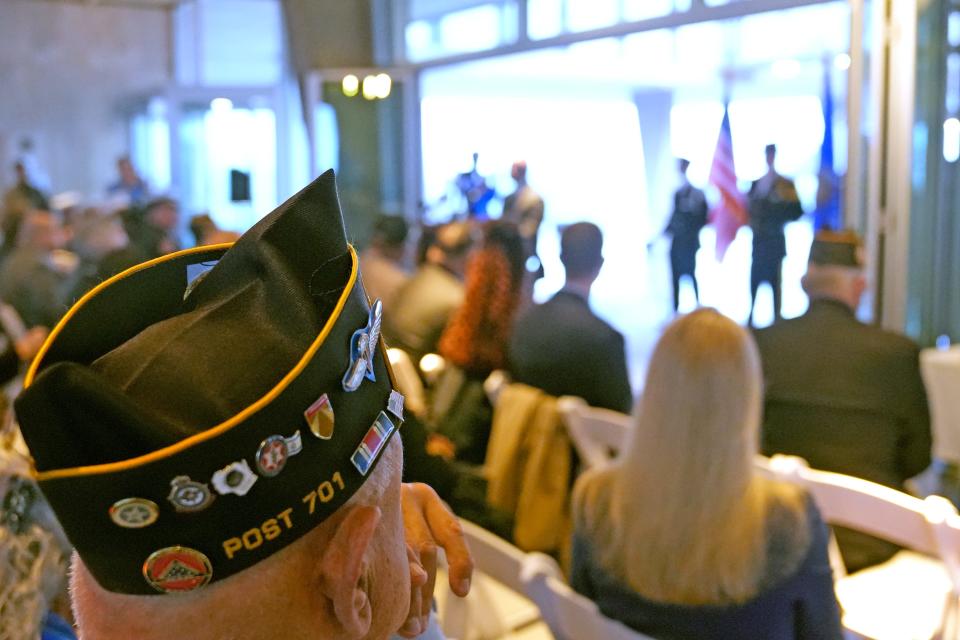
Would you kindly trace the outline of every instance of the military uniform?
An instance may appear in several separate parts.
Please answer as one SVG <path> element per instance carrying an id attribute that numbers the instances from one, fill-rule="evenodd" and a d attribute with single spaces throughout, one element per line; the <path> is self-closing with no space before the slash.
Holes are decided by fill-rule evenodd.
<path id="1" fill-rule="evenodd" d="M 781 274 L 782 261 L 786 254 L 786 244 L 784 230 L 784 224 L 798 220 L 803 214 L 794 183 L 790 180 L 774 172 L 752 183 L 748 196 L 748 207 L 750 226 L 753 232 L 753 249 L 751 271 L 751 308 L 750 319 L 752 324 L 757 290 L 762 282 L 768 282 L 773 290 L 774 306 L 774 317 L 780 319 L 782 297 Z"/>
<path id="2" fill-rule="evenodd" d="M 679 280 L 682 275 L 689 275 L 692 280 L 695 294 L 699 300 L 699 290 L 695 273 L 696 255 L 700 247 L 699 233 L 707 222 L 707 204 L 703 192 L 687 183 L 674 194 L 674 208 L 666 231 L 672 235 L 670 257 L 672 276 L 674 309 L 677 310 L 679 305 Z"/>

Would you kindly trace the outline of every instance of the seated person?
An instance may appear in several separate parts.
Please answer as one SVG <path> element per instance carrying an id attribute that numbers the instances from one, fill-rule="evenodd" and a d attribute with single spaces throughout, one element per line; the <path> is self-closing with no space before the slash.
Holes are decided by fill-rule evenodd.
<path id="1" fill-rule="evenodd" d="M 561 234 L 561 258 L 565 271 L 565 286 L 545 303 L 531 308 L 517 320 L 509 346 L 509 369 L 514 381 L 541 389 L 552 396 L 570 395 L 582 397 L 589 405 L 629 413 L 633 402 L 627 369 L 623 335 L 594 314 L 589 305 L 590 290 L 603 265 L 601 230 L 593 223 L 581 222 L 566 227 Z"/>
<path id="2" fill-rule="evenodd" d="M 827 552 L 828 533 L 812 500 L 794 487 L 754 474 L 762 396 L 760 365 L 755 345 L 745 329 L 711 309 L 700 309 L 671 323 L 655 348 L 633 428 L 623 451 L 612 465 L 585 473 L 575 486 L 572 586 L 596 602 L 603 614 L 660 640 L 843 638 Z"/>
<path id="3" fill-rule="evenodd" d="M 63 303 L 64 288 L 75 265 L 70 253 L 63 251 L 65 240 L 64 230 L 59 217 L 50 212 L 37 210 L 28 214 L 21 225 L 17 239 L 17 245 L 5 259 L 0 268 L 0 298 L 13 307 L 28 327 L 42 326 L 53 327 L 66 309 Z"/>
<path id="4" fill-rule="evenodd" d="M 905 491 L 905 481 L 924 470 L 931 462 L 932 437 L 926 394 L 920 371 L 918 345 L 905 336 L 859 322 L 855 314 L 866 285 L 860 240 L 853 232 L 819 231 L 814 240 L 802 284 L 811 302 L 804 315 L 777 323 L 755 333 L 764 373 L 765 397 L 760 447 L 765 456 L 780 453 L 801 456 L 814 468 L 847 474 Z M 899 550 L 895 544 L 840 527 L 835 532 L 848 572 L 884 562 Z"/>
<path id="5" fill-rule="evenodd" d="M 467 223 L 455 222 L 443 226 L 437 230 L 435 241 L 425 252 L 425 261 L 416 272 L 397 293 L 392 310 L 388 307 L 383 329 L 389 345 L 404 349 L 416 365 L 426 353 L 436 353 L 438 346 L 438 341 L 452 314 L 463 302 L 465 294 L 463 280 L 467 256 L 472 244 L 471 228 Z"/>
<path id="6" fill-rule="evenodd" d="M 449 364 L 434 394 L 431 417 L 439 433 L 452 441 L 458 460 L 474 464 L 483 464 L 490 434 L 492 411 L 482 385 L 492 371 L 506 367 L 506 353 L 520 299 L 525 273 L 525 256 L 523 242 L 514 224 L 491 220 L 483 226 L 483 243 L 472 252 L 467 264 L 465 283 L 466 293 L 463 303 L 453 314 L 439 341 L 439 352 Z"/>
<path id="7" fill-rule="evenodd" d="M 373 299 L 380 298 L 389 314 L 394 310 L 397 294 L 410 277 L 403 265 L 409 227 L 403 216 L 381 214 L 375 221 L 369 246 L 362 252 L 360 258 L 364 268 L 363 275 L 368 294 Z"/>
<path id="8" fill-rule="evenodd" d="M 399 630 L 412 638 L 423 632 L 430 609 L 421 587 L 432 584 L 423 554 L 405 545 L 404 528 L 457 534 L 455 522 L 418 524 L 416 516 L 439 506 L 420 490 L 401 487 L 402 446 L 396 435 L 403 421 L 402 397 L 395 392 L 379 338 L 381 305 L 369 304 L 359 278 L 356 254 L 346 243 L 332 172 L 328 172 L 255 226 L 229 249 L 223 245 L 176 252 L 110 281 L 73 308 L 28 373 L 15 408 L 38 473 L 37 480 L 74 547 L 71 592 L 80 636 L 97 640 L 386 638 Z M 450 585 L 463 594 L 470 576 L 460 572 Z"/>

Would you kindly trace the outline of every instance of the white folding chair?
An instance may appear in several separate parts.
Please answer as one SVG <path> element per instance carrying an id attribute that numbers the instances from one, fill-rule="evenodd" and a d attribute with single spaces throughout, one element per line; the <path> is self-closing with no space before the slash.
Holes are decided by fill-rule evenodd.
<path id="1" fill-rule="evenodd" d="M 930 408 L 933 436 L 933 454 L 938 459 L 960 465 L 960 396 L 957 392 L 960 387 L 960 347 L 953 347 L 949 349 L 924 349 L 920 356 L 921 371 L 927 393 Z"/>
<path id="2" fill-rule="evenodd" d="M 574 592 L 554 571 L 556 565 L 551 557 L 535 552 L 527 555 L 523 563 L 522 579 L 527 593 L 537 604 L 545 622 L 557 640 L 653 640 L 648 636 L 638 633 L 617 622 L 602 615 L 594 602 Z"/>
<path id="3" fill-rule="evenodd" d="M 501 391 L 510 383 L 510 376 L 505 370 L 493 370 L 484 382 L 484 390 L 489 400 L 491 405 L 495 407 Z"/>
<path id="4" fill-rule="evenodd" d="M 526 596 L 520 574 L 525 556 L 524 552 L 499 537 L 472 523 L 460 520 L 474 560 L 475 568 L 470 595 L 466 598 L 458 598 L 448 590 L 445 571 L 438 571 L 437 588 L 437 600 L 441 625 L 446 636 L 460 640 L 553 640 L 541 617 L 538 606 Z M 554 564 L 554 576 L 561 576 L 559 568 Z"/>
<path id="5" fill-rule="evenodd" d="M 558 400 L 558 409 L 566 426 L 570 437 L 585 468 L 593 468 L 604 464 L 621 449 L 631 426 L 629 415 L 607 409 L 592 407 L 581 398 L 570 396 L 564 396 Z"/>
<path id="6" fill-rule="evenodd" d="M 412 360 L 406 352 L 398 348 L 388 348 L 387 353 L 398 387 L 398 391 L 404 395 L 406 408 L 418 416 L 422 416 L 426 408 L 426 396 L 422 381 Z"/>
<path id="7" fill-rule="evenodd" d="M 960 584 L 960 516 L 950 502 L 937 495 L 923 500 L 875 483 L 841 474 L 810 469 L 802 459 L 788 456 L 776 456 L 768 460 L 758 456 L 757 467 L 763 473 L 803 486 L 810 492 L 827 522 L 847 527 L 885 539 L 907 548 L 885 563 L 836 580 L 836 592 L 843 611 L 844 626 L 860 635 L 877 640 L 916 640 L 934 637 L 955 640 L 956 633 L 957 595 Z"/>

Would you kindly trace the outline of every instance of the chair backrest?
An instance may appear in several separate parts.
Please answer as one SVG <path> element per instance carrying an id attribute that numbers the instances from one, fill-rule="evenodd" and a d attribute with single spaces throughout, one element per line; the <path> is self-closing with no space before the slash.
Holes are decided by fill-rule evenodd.
<path id="1" fill-rule="evenodd" d="M 592 407 L 580 398 L 569 396 L 558 399 L 558 409 L 563 419 L 571 439 L 583 464 L 587 469 L 603 465 L 621 449 L 631 426 L 630 416 L 619 412 L 601 408 Z"/>
<path id="2" fill-rule="evenodd" d="M 475 569 L 479 575 L 475 577 L 474 586 L 469 597 L 463 600 L 448 592 L 443 617 L 443 629 L 448 636 L 460 638 L 475 637 L 491 637 L 527 626 L 539 619 L 539 610 L 529 601 L 521 575 L 525 556 L 524 552 L 503 539 L 468 521 L 461 520 L 461 525 L 473 557 Z M 515 597 L 530 604 L 526 610 L 516 608 L 506 620 L 490 620 L 499 608 L 492 605 L 488 598 L 496 598 L 496 594 L 485 588 L 487 577 L 512 592 Z M 545 570 L 550 575 L 559 578 L 563 575 L 558 566 L 554 563 Z"/>
<path id="3" fill-rule="evenodd" d="M 491 405 L 495 407 L 501 391 L 510 383 L 510 376 L 505 370 L 493 370 L 484 382 L 484 390 L 489 400 Z"/>
<path id="4" fill-rule="evenodd" d="M 551 568 L 556 566 L 551 557 L 538 553 L 529 553 L 524 561 L 522 577 L 526 592 L 538 606 L 543 618 L 556 640 L 652 640 L 652 639 L 602 615 L 594 602 L 574 592 L 562 579 L 551 574 Z"/>
<path id="5" fill-rule="evenodd" d="M 524 583 L 521 579 L 521 572 L 527 554 L 507 541 L 477 525 L 461 519 L 461 524 L 472 555 L 476 569 L 516 592 L 521 594 L 525 593 Z M 561 578 L 562 573 L 555 562 L 548 573 L 554 577 Z"/>
<path id="6" fill-rule="evenodd" d="M 944 563 L 956 591 L 960 594 L 960 518 L 955 507 L 944 498 L 937 496 L 920 499 L 882 485 L 858 478 L 836 473 L 810 469 L 804 460 L 798 457 L 777 455 L 769 460 L 758 455 L 756 465 L 761 473 L 803 486 L 811 493 L 826 522 L 870 534 L 908 548 L 937 557 Z"/>
<path id="7" fill-rule="evenodd" d="M 389 348 L 387 351 L 389 359 L 399 391 L 405 396 L 406 407 L 412 412 L 421 416 L 426 408 L 426 395 L 422 381 L 412 360 L 406 352 L 398 348 Z"/>
<path id="8" fill-rule="evenodd" d="M 932 423 L 934 455 L 940 459 L 960 464 L 960 396 L 957 392 L 960 387 L 960 347 L 953 347 L 949 349 L 924 349 L 920 356 L 921 371 L 929 402 Z"/>

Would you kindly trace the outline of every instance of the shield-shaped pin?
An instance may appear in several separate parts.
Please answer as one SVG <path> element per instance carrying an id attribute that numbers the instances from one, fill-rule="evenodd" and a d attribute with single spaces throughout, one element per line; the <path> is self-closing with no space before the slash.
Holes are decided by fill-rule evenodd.
<path id="1" fill-rule="evenodd" d="M 327 394 L 324 393 L 309 407 L 305 410 L 304 415 L 311 432 L 316 437 L 322 439 L 330 439 L 334 431 L 334 423 L 335 419 L 332 404 Z"/>

